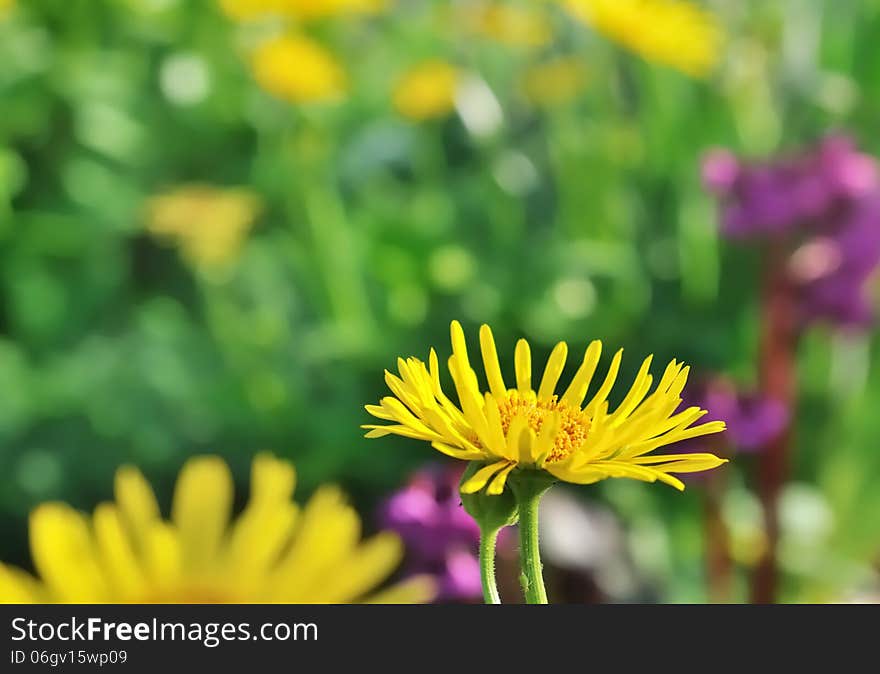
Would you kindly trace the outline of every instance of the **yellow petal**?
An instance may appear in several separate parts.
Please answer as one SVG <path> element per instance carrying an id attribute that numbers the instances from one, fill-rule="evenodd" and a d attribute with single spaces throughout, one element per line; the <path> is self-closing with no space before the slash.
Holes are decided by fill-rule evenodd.
<path id="1" fill-rule="evenodd" d="M 623 349 L 620 349 L 615 353 L 605 379 L 596 394 L 584 409 L 588 415 L 594 414 L 596 409 L 605 401 L 615 382 L 621 364 Z"/>
<path id="2" fill-rule="evenodd" d="M 484 395 L 485 401 L 484 409 L 488 428 L 489 440 L 489 447 L 494 454 L 511 459 L 516 458 L 509 455 L 508 448 L 504 434 L 501 416 L 497 401 L 489 392 Z"/>
<path id="3" fill-rule="evenodd" d="M 460 364 L 462 371 L 470 370 L 470 365 L 467 351 L 466 342 L 461 324 L 456 320 L 452 320 L 450 327 L 452 348 L 454 357 Z"/>
<path id="4" fill-rule="evenodd" d="M 260 453 L 252 461 L 250 505 L 275 505 L 288 502 L 292 498 L 296 483 L 296 472 L 294 466 L 289 462 L 277 459 L 268 453 Z"/>
<path id="5" fill-rule="evenodd" d="M 506 395 L 507 389 L 502 376 L 496 347 L 492 332 L 489 326 L 485 324 L 480 327 L 480 337 L 481 351 L 485 370 L 491 394 L 501 401 Z"/>
<path id="6" fill-rule="evenodd" d="M 554 412 L 546 417 L 536 440 L 533 451 L 534 455 L 533 458 L 538 467 L 542 466 L 545 459 L 553 450 L 561 422 L 560 414 Z"/>
<path id="7" fill-rule="evenodd" d="M 125 531 L 120 513 L 116 506 L 104 503 L 96 508 L 93 519 L 96 544 L 108 579 L 114 588 L 114 598 L 119 601 L 136 599 L 143 591 L 145 578 L 131 542 Z"/>
<path id="8" fill-rule="evenodd" d="M 449 366 L 452 377 L 458 391 L 463 412 L 468 425 L 483 446 L 487 447 L 491 444 L 488 425 L 483 408 L 484 401 L 478 390 L 464 383 L 465 376 L 460 370 L 460 362 L 450 357 Z"/>
<path id="9" fill-rule="evenodd" d="M 178 586 L 181 582 L 183 572 L 182 549 L 177 532 L 173 526 L 166 522 L 158 521 L 151 526 L 148 536 L 147 544 L 144 554 L 145 567 L 155 589 L 156 594 L 161 596 L 163 590 Z"/>
<path id="10" fill-rule="evenodd" d="M 535 439 L 534 432 L 529 428 L 527 419 L 520 414 L 511 419 L 508 429 L 506 440 L 508 448 L 507 453 L 513 460 L 527 465 L 532 462 L 533 458 L 532 449 L 532 441 Z"/>
<path id="11" fill-rule="evenodd" d="M 515 368 L 518 390 L 522 393 L 527 393 L 532 391 L 531 384 L 531 356 L 529 344 L 525 339 L 519 339 L 515 348 Z"/>
<path id="12" fill-rule="evenodd" d="M 384 426 L 374 425 L 362 425 L 362 428 L 369 430 L 364 437 L 369 438 L 377 438 L 392 434 L 420 440 L 433 441 L 444 439 L 441 435 L 432 432 L 428 432 L 415 429 L 409 426 L 396 424 Z"/>
<path id="13" fill-rule="evenodd" d="M 159 507 L 152 489 L 139 470 L 130 466 L 123 466 L 116 471 L 114 483 L 115 500 L 119 508 L 120 515 L 128 533 L 132 540 L 136 550 L 142 550 L 146 543 L 146 539 L 153 524 L 161 517 Z"/>
<path id="14" fill-rule="evenodd" d="M 593 376 L 598 365 L 602 349 L 602 343 L 598 340 L 594 340 L 589 345 L 585 352 L 583 360 L 571 383 L 562 397 L 562 402 L 573 407 L 578 407 L 582 404 L 587 392 Z"/>
<path id="15" fill-rule="evenodd" d="M 574 471 L 564 462 L 547 463 L 543 468 L 550 474 L 562 481 L 574 484 L 591 484 L 606 478 L 607 474 L 603 471 L 592 467 Z"/>
<path id="16" fill-rule="evenodd" d="M 488 465 L 480 469 L 463 484 L 460 489 L 462 494 L 471 494 L 480 491 L 488 482 L 491 478 L 508 465 L 508 461 L 499 461 Z"/>
<path id="17" fill-rule="evenodd" d="M 292 534 L 299 508 L 291 500 L 295 486 L 296 474 L 293 465 L 288 462 L 276 459 L 269 454 L 263 453 L 256 456 L 252 464 L 251 481 L 251 495 L 247 506 L 233 526 L 228 549 L 230 566 L 240 590 L 254 593 L 267 568 L 277 559 Z"/>
<path id="18" fill-rule="evenodd" d="M 304 35 L 282 35 L 261 42 L 253 53 L 252 68 L 254 78 L 263 89 L 277 97 L 296 103 L 306 103 L 337 100 L 342 97 L 347 88 L 347 76 L 336 56 L 319 42 Z"/>
<path id="19" fill-rule="evenodd" d="M 694 453 L 692 454 L 649 455 L 632 458 L 633 463 L 640 465 L 649 465 L 664 472 L 685 473 L 697 472 L 712 469 L 724 464 L 729 461 L 708 453 Z"/>
<path id="20" fill-rule="evenodd" d="M 218 457 L 198 457 L 188 461 L 181 471 L 175 487 L 172 511 L 172 519 L 179 532 L 184 568 L 191 572 L 203 572 L 211 568 L 218 559 L 221 542 L 229 521 L 233 497 L 233 480 L 227 464 Z"/>
<path id="21" fill-rule="evenodd" d="M 644 455 L 662 446 L 668 445 L 679 441 L 714 433 L 724 431 L 726 427 L 725 423 L 720 421 L 713 421 L 701 425 L 683 429 L 679 427 L 661 436 L 635 444 L 628 448 L 625 453 L 620 453 L 623 458 L 631 459 L 635 457 Z"/>
<path id="22" fill-rule="evenodd" d="M 503 493 L 507 478 L 510 473 L 516 466 L 516 464 L 512 463 L 500 471 L 494 476 L 494 477 L 486 490 L 487 495 L 499 495 Z"/>
<path id="23" fill-rule="evenodd" d="M 432 442 L 432 447 L 438 451 L 451 457 L 461 460 L 482 460 L 490 457 L 487 453 L 479 451 L 474 451 L 463 449 L 439 442 Z"/>
<path id="24" fill-rule="evenodd" d="M 430 575 L 418 575 L 409 578 L 369 597 L 365 603 L 380 604 L 417 604 L 429 602 L 435 597 L 438 590 L 436 580 Z"/>
<path id="25" fill-rule="evenodd" d="M 551 353 L 540 384 L 538 395 L 538 400 L 549 400 L 553 395 L 557 384 L 565 365 L 567 354 L 567 346 L 565 342 L 559 342 L 554 348 Z"/>
<path id="26" fill-rule="evenodd" d="M 652 377 L 649 372 L 650 366 L 653 359 L 653 355 L 649 355 L 643 362 L 637 375 L 629 391 L 613 414 L 615 425 L 619 425 L 636 407 L 643 400 L 651 386 L 652 381 Z"/>
<path id="27" fill-rule="evenodd" d="M 393 416 L 382 407 L 379 405 L 365 405 L 366 411 L 371 415 L 377 418 L 384 420 L 392 420 Z"/>
<path id="28" fill-rule="evenodd" d="M 390 532 L 383 532 L 373 537 L 362 544 L 340 564 L 332 569 L 328 569 L 320 580 L 311 590 L 311 600 L 322 603 L 347 603 L 359 599 L 387 578 L 398 565 L 402 559 L 404 548 L 398 536 Z"/>
<path id="29" fill-rule="evenodd" d="M 0 604 L 21 604 L 40 603 L 46 601 L 41 587 L 37 580 L 21 569 L 0 563 Z"/>
<path id="30" fill-rule="evenodd" d="M 354 509 L 349 505 L 340 489 L 330 484 L 321 487 L 311 496 L 298 520 L 291 546 L 275 568 L 273 582 L 277 588 L 276 595 L 280 600 L 298 603 L 308 597 L 312 587 L 328 568 L 332 568 L 353 553 L 361 532 L 361 521 Z"/>
<path id="31" fill-rule="evenodd" d="M 85 517 L 64 503 L 46 503 L 35 509 L 30 518 L 30 538 L 32 557 L 40 576 L 50 589 L 52 596 L 62 603 L 99 603 L 107 600 L 109 594 L 105 579 L 105 574 L 99 563 L 94 543 Z"/>
<path id="32" fill-rule="evenodd" d="M 243 593 L 253 596 L 260 594 L 272 594 L 272 588 L 263 588 L 269 568 L 277 561 L 285 547 L 289 543 L 296 524 L 299 510 L 296 504 L 279 502 L 273 505 L 253 503 L 244 511 L 233 527 L 228 548 L 228 571 L 235 580 L 236 587 Z"/>

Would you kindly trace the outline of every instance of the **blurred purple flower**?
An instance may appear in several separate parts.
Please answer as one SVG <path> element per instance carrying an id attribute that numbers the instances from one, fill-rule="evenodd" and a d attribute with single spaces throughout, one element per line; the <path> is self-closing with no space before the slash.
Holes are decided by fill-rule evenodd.
<path id="1" fill-rule="evenodd" d="M 835 135 L 824 139 L 815 148 L 767 162 L 743 162 L 726 150 L 714 150 L 705 157 L 702 168 L 703 184 L 721 200 L 721 232 L 730 239 L 787 241 L 793 249 L 788 270 L 799 297 L 802 322 L 825 319 L 843 326 L 864 326 L 872 321 L 872 309 L 866 286 L 880 263 L 880 169 L 875 158 L 858 152 L 852 141 L 845 136 Z"/>
<path id="2" fill-rule="evenodd" d="M 416 472 L 405 487 L 391 496 L 380 509 L 382 527 L 398 532 L 407 547 L 407 573 L 430 573 L 437 576 L 441 585 L 438 601 L 475 600 L 482 596 L 478 557 L 479 529 L 475 522 L 464 510 L 460 503 L 458 488 L 461 470 L 437 466 L 432 466 Z"/>
<path id="3" fill-rule="evenodd" d="M 727 378 L 717 377 L 690 386 L 684 391 L 682 409 L 691 406 L 698 406 L 710 411 L 705 420 L 717 419 L 726 421 L 727 431 L 717 438 L 719 442 L 729 447 L 732 452 L 757 452 L 762 450 L 782 432 L 788 423 L 789 414 L 783 402 L 756 393 L 740 391 Z M 681 442 L 677 449 L 684 451 L 708 451 L 705 437 Z"/>

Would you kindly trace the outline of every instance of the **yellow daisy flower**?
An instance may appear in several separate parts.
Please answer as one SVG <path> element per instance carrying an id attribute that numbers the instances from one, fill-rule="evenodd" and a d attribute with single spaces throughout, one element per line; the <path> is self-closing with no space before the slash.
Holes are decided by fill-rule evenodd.
<path id="1" fill-rule="evenodd" d="M 650 61 L 669 65 L 695 77 L 705 77 L 717 63 L 723 37 L 723 31 L 713 15 L 693 3 L 682 0 L 563 0 L 564 7 L 577 19 Z"/>
<path id="2" fill-rule="evenodd" d="M 361 521 L 335 486 L 320 487 L 301 510 L 292 500 L 296 477 L 293 465 L 262 453 L 252 463 L 250 500 L 241 515 L 230 523 L 233 500 L 233 479 L 227 464 L 219 457 L 198 457 L 188 461 L 177 479 L 170 522 L 163 519 L 151 487 L 137 469 L 123 466 L 115 476 L 115 503 L 100 504 L 91 518 L 62 503 L 46 503 L 35 509 L 30 518 L 31 552 L 40 579 L 16 568 L 0 564 L 0 599 L 12 603 L 50 602 L 67 603 L 343 603 L 355 602 L 408 603 L 430 600 L 434 583 L 427 577 L 415 577 L 378 593 L 370 594 L 399 564 L 404 549 L 396 535 L 385 532 L 361 542 Z"/>
<path id="3" fill-rule="evenodd" d="M 644 361 L 628 393 L 612 412 L 608 398 L 620 367 L 622 349 L 614 355 L 608 373 L 589 403 L 583 404 L 603 349 L 600 341 L 591 342 L 573 379 L 561 396 L 555 392 L 567 358 L 567 345 L 560 341 L 552 351 L 537 390 L 533 389 L 531 356 L 528 341 L 518 340 L 514 355 L 517 388 L 508 388 L 504 382 L 491 329 L 486 324 L 480 328 L 480 345 L 489 391 L 482 394 L 475 371 L 471 368 L 463 331 L 458 321 L 451 322 L 452 355 L 447 362 L 459 400 L 458 406 L 442 392 L 437 355 L 432 348 L 428 365 L 416 358 L 398 359 L 399 377 L 386 371 L 385 380 L 394 395 L 382 399 L 379 405 L 367 405 L 367 412 L 391 425 L 365 425 L 370 439 L 394 434 L 430 442 L 435 449 L 454 458 L 487 463 L 462 485 L 462 494 L 474 493 L 486 488 L 486 494 L 500 495 L 512 471 L 542 471 L 561 481 L 586 485 L 609 477 L 625 477 L 651 482 L 659 480 L 682 490 L 685 484 L 670 474 L 696 472 L 716 467 L 726 461 L 709 453 L 653 454 L 655 449 L 682 440 L 721 431 L 726 427 L 720 420 L 693 426 L 707 412 L 695 406 L 676 413 L 689 368 L 674 360 L 669 363 L 652 394 L 651 355 Z"/>
<path id="4" fill-rule="evenodd" d="M 406 72 L 397 83 L 393 93 L 393 103 L 400 114 L 415 121 L 421 121 L 443 117 L 449 114 L 454 109 L 456 88 L 459 80 L 459 73 L 451 64 L 438 60 L 431 60 L 423 63 Z"/>
<path id="5" fill-rule="evenodd" d="M 261 203 L 257 195 L 244 188 L 224 188 L 203 184 L 180 185 L 169 191 L 150 198 L 146 205 L 146 229 L 154 237 L 176 243 L 187 261 L 201 269 L 220 267 L 233 261 L 238 254 L 261 209 Z"/>
<path id="6" fill-rule="evenodd" d="M 349 14 L 374 14 L 384 11 L 388 4 L 387 0 L 220 0 L 221 9 L 231 18 L 240 21 L 246 21 L 261 18 L 269 15 L 290 16 L 302 21 L 315 20 Z"/>
<path id="7" fill-rule="evenodd" d="M 519 6 L 498 2 L 475 4 L 463 10 L 465 22 L 476 33 L 506 45 L 516 47 L 536 48 L 548 45 L 553 39 L 553 28 L 548 16 L 543 9 L 532 6 Z"/>
<path id="8" fill-rule="evenodd" d="M 347 89 L 347 78 L 343 68 L 334 55 L 318 42 L 303 35 L 288 35 L 268 40 L 257 47 L 252 58 L 253 75 L 259 85 L 266 91 L 281 99 L 296 103 L 326 102 L 340 99 Z"/>
<path id="9" fill-rule="evenodd" d="M 585 65 L 580 59 L 571 57 L 559 57 L 530 66 L 525 70 L 520 79 L 520 90 L 526 99 L 535 105 L 546 106 L 551 106 L 564 103 L 572 99 L 583 90 L 587 81 L 587 70 Z"/>

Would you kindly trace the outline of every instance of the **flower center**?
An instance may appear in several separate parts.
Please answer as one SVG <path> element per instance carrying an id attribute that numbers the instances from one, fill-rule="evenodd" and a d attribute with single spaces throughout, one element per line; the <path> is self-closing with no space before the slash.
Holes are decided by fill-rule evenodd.
<path id="1" fill-rule="evenodd" d="M 552 463 L 566 458 L 582 445 L 588 435 L 590 427 L 590 418 L 578 407 L 573 407 L 566 403 L 559 401 L 555 395 L 549 400 L 538 401 L 521 397 L 517 391 L 511 391 L 505 401 L 499 403 L 502 428 L 506 436 L 512 420 L 520 415 L 525 418 L 529 427 L 538 435 L 547 417 L 553 413 L 558 413 L 560 417 L 560 425 L 555 438 L 553 448 L 545 461 Z"/>

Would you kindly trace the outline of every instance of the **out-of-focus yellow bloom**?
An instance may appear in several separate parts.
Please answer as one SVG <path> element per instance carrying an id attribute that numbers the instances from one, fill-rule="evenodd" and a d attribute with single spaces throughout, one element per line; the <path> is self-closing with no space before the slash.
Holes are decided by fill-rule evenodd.
<path id="1" fill-rule="evenodd" d="M 0 600 L 12 603 L 50 602 L 65 603 L 348 603 L 352 602 L 413 603 L 431 599 L 434 582 L 419 576 L 371 595 L 399 563 L 404 549 L 396 534 L 382 533 L 361 542 L 360 519 L 335 486 L 320 487 L 302 509 L 292 499 L 296 476 L 292 465 L 264 453 L 253 460 L 250 499 L 241 516 L 230 522 L 234 485 L 228 466 L 218 457 L 197 457 L 187 462 L 177 479 L 170 521 L 163 519 L 151 486 L 137 469 L 125 466 L 116 473 L 114 503 L 99 504 L 91 518 L 62 503 L 46 503 L 35 509 L 30 518 L 31 553 L 39 578 L 0 563 Z"/>
<path id="2" fill-rule="evenodd" d="M 235 20 L 246 21 L 269 15 L 289 16 L 302 21 L 315 20 L 349 14 L 372 14 L 381 12 L 388 6 L 388 0 L 220 0 L 221 7 L 226 14 Z"/>
<path id="3" fill-rule="evenodd" d="M 684 485 L 673 473 L 691 473 L 715 468 L 727 461 L 709 453 L 682 453 L 654 454 L 656 449 L 687 439 L 725 430 L 725 424 L 719 420 L 693 426 L 707 412 L 695 406 L 677 412 L 690 368 L 673 359 L 668 365 L 652 393 L 651 356 L 645 359 L 628 393 L 612 411 L 608 398 L 621 365 L 622 349 L 614 355 L 608 373 L 589 402 L 583 405 L 599 362 L 602 345 L 597 339 L 588 346 L 573 380 L 561 396 L 555 392 L 569 352 L 564 341 L 555 345 L 536 391 L 533 387 L 531 352 L 527 341 L 520 339 L 514 353 L 516 388 L 508 388 L 503 378 L 492 332 L 487 324 L 480 328 L 480 346 L 489 391 L 482 392 L 475 370 L 471 368 L 463 331 L 458 321 L 451 322 L 452 352 L 448 365 L 459 400 L 458 406 L 442 391 L 437 355 L 432 348 L 427 365 L 417 358 L 398 359 L 399 377 L 385 370 L 385 381 L 394 395 L 382 398 L 379 405 L 366 405 L 367 412 L 386 423 L 364 426 L 370 439 L 394 434 L 430 442 L 433 448 L 451 457 L 483 464 L 460 488 L 464 495 L 484 490 L 490 495 L 501 495 L 512 471 L 537 471 L 566 482 L 586 485 L 608 478 L 628 478 L 652 482 L 659 480 L 683 491 Z"/>
<path id="4" fill-rule="evenodd" d="M 541 8 L 511 5 L 501 2 L 493 2 L 486 4 L 477 4 L 464 10 L 465 20 L 475 32 L 507 45 L 518 47 L 539 47 L 547 45 L 553 38 L 552 26 L 546 13 Z"/>
<path id="5" fill-rule="evenodd" d="M 296 103 L 323 102 L 341 98 L 346 90 L 346 74 L 334 55 L 319 43 L 302 35 L 278 37 L 261 44 L 252 56 L 252 68 L 255 79 L 264 90 L 280 98 Z"/>
<path id="6" fill-rule="evenodd" d="M 449 63 L 438 60 L 432 60 L 423 63 L 406 72 L 397 83 L 393 93 L 393 101 L 395 108 L 404 116 L 417 122 L 446 116 L 454 109 L 455 94 L 459 78 L 458 71 Z"/>
<path id="7" fill-rule="evenodd" d="M 683 0 L 562 0 L 564 5 L 572 15 L 608 37 L 650 61 L 669 65 L 695 77 L 705 77 L 717 63 L 724 33 L 712 14 L 691 2 Z"/>
<path id="8" fill-rule="evenodd" d="M 235 20 L 240 21 L 248 21 L 268 15 L 282 13 L 285 4 L 285 0 L 219 0 L 220 7 L 226 15 Z"/>
<path id="9" fill-rule="evenodd" d="M 185 258 L 198 268 L 210 268 L 224 265 L 236 257 L 261 208 L 259 198 L 248 190 L 241 188 L 220 188 L 208 185 L 194 184 L 179 187 L 169 192 L 151 198 L 147 203 L 146 228 L 152 235 L 174 241 L 180 248 Z"/>
<path id="10" fill-rule="evenodd" d="M 15 0 L 0 0 L 0 18 L 5 14 L 11 9 L 15 2 Z"/>
<path id="11" fill-rule="evenodd" d="M 584 64 L 580 59 L 572 57 L 562 57 L 533 65 L 526 69 L 521 78 L 520 87 L 522 94 L 532 103 L 538 105 L 555 105 L 563 103 L 575 97 L 584 88 L 587 78 L 587 70 Z"/>

